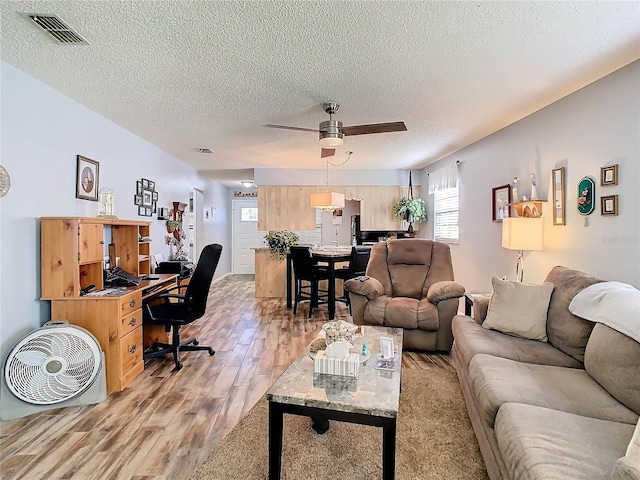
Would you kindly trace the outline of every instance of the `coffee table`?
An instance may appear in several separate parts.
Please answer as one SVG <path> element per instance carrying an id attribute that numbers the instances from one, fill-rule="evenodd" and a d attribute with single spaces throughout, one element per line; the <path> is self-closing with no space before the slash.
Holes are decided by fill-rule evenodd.
<path id="1" fill-rule="evenodd" d="M 316 425 L 333 420 L 383 427 L 382 461 L 383 479 L 390 480 L 395 476 L 396 427 L 401 381 L 401 366 L 403 329 L 373 326 L 362 326 L 354 341 L 355 347 L 360 352 L 364 342 L 371 353 L 369 360 L 361 365 L 358 377 L 352 377 L 317 374 L 313 372 L 313 361 L 308 352 L 296 359 L 267 392 L 267 399 L 269 403 L 269 480 L 280 480 L 283 430 L 283 417 L 285 413 L 311 417 Z M 394 370 L 377 370 L 374 365 L 380 358 L 380 345 L 379 338 L 384 336 L 392 338 L 397 346 Z"/>

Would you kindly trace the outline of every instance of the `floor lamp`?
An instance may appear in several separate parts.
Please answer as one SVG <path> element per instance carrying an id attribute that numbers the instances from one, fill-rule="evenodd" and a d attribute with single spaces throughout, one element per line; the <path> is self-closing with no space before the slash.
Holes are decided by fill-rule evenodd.
<path id="1" fill-rule="evenodd" d="M 522 283 L 524 274 L 524 267 L 523 252 L 526 250 L 543 250 L 543 218 L 527 218 L 518 217 L 504 219 L 502 223 L 502 247 L 513 250 L 518 250 L 519 254 L 516 269 L 516 280 Z"/>

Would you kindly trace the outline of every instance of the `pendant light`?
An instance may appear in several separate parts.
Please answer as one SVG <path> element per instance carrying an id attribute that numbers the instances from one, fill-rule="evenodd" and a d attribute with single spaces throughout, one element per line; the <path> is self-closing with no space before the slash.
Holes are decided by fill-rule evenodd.
<path id="1" fill-rule="evenodd" d="M 320 209 L 326 212 L 331 212 L 336 209 L 345 208 L 345 195 L 340 193 L 329 191 L 329 179 L 328 175 L 330 162 L 327 159 L 326 164 L 326 192 L 318 193 L 314 193 L 310 195 L 310 203 L 312 208 Z M 348 156 L 346 160 L 337 166 L 345 164 L 350 158 L 352 152 L 347 152 Z"/>

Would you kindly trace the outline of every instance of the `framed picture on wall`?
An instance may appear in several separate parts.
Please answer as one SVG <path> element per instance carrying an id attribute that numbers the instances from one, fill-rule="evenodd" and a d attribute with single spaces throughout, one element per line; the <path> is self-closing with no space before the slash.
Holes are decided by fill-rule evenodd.
<path id="1" fill-rule="evenodd" d="M 510 184 L 506 184 L 492 189 L 492 222 L 502 222 L 503 219 L 510 217 L 511 190 Z"/>
<path id="2" fill-rule="evenodd" d="M 146 207 L 151 207 L 153 202 L 153 195 L 151 191 L 149 190 L 143 189 L 142 196 L 142 205 Z"/>
<path id="3" fill-rule="evenodd" d="M 618 215 L 618 195 L 610 195 L 608 196 L 601 196 L 601 215 L 605 216 L 610 215 L 614 215 L 612 216 Z"/>
<path id="4" fill-rule="evenodd" d="M 98 202 L 99 169 L 99 163 L 86 157 L 77 154 L 76 194 L 76 198 Z"/>
<path id="5" fill-rule="evenodd" d="M 601 175 L 600 186 L 618 185 L 618 164 L 601 167 Z"/>

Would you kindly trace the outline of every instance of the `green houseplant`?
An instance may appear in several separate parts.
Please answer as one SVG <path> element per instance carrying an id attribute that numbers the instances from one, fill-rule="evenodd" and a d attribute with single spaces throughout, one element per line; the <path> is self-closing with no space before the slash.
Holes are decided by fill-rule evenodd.
<path id="1" fill-rule="evenodd" d="M 393 215 L 396 220 L 400 221 L 405 220 L 411 223 L 421 223 L 427 221 L 427 215 L 426 206 L 424 200 L 420 198 L 410 198 L 404 197 L 393 206 Z"/>
<path id="2" fill-rule="evenodd" d="M 285 258 L 290 246 L 297 243 L 299 239 L 299 236 L 293 232 L 286 230 L 282 231 L 271 231 L 263 237 L 270 248 L 271 254 L 274 258 L 283 259 Z"/>

